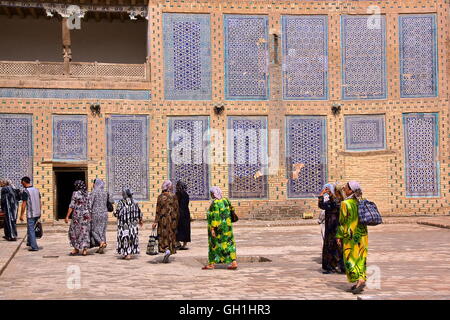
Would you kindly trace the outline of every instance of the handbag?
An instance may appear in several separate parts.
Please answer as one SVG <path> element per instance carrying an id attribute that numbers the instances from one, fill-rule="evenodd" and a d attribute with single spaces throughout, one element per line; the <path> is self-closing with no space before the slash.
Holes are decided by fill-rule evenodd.
<path id="1" fill-rule="evenodd" d="M 359 222 L 363 225 L 374 226 L 382 223 L 382 218 L 380 213 L 375 203 L 367 200 L 361 200 L 358 205 L 358 212 Z"/>
<path id="2" fill-rule="evenodd" d="M 43 231 L 42 224 L 39 219 L 34 226 L 35 234 L 36 238 L 38 239 L 42 238 L 43 234 Z"/>
<path id="3" fill-rule="evenodd" d="M 110 200 L 110 197 L 108 192 L 107 197 L 107 208 L 108 212 L 113 212 L 114 210 L 113 204 Z"/>
<path id="4" fill-rule="evenodd" d="M 146 253 L 149 255 L 157 255 L 159 252 L 159 248 L 158 250 L 159 244 L 158 237 L 156 229 L 153 229 L 149 237 Z"/>

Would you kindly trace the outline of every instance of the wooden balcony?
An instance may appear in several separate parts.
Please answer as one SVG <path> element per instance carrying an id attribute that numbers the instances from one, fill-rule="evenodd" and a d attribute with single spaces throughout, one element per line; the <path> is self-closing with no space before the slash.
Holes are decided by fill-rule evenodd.
<path id="1" fill-rule="evenodd" d="M 0 77 L 4 78 L 15 79 L 52 80 L 73 80 L 106 81 L 114 81 L 125 82 L 129 81 L 136 82 L 150 82 L 150 66 L 148 63 L 140 64 L 125 64 L 89 62 L 69 62 L 71 63 L 57 62 L 25 61 L 0 61 Z"/>

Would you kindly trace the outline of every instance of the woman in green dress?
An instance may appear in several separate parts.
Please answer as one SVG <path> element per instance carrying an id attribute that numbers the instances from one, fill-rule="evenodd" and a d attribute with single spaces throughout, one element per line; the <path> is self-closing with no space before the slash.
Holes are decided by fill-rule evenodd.
<path id="1" fill-rule="evenodd" d="M 359 294 L 364 290 L 366 281 L 366 263 L 368 247 L 368 237 L 367 226 L 359 223 L 358 210 L 358 203 L 362 196 L 362 191 L 358 182 L 354 181 L 350 181 L 344 186 L 343 190 L 347 198 L 341 203 L 339 219 L 339 225 L 336 237 L 339 246 L 343 246 L 343 256 L 346 274 L 349 282 L 356 283 L 350 290 L 355 294 Z"/>
<path id="2" fill-rule="evenodd" d="M 236 254 L 236 248 L 231 219 L 231 211 L 234 210 L 229 200 L 225 198 L 223 198 L 221 189 L 218 187 L 212 187 L 210 191 L 213 200 L 207 213 L 208 233 L 208 243 L 209 247 L 208 254 L 208 258 L 209 264 L 203 267 L 202 269 L 206 270 L 215 268 L 215 264 L 225 263 L 226 264 L 232 264 L 226 268 L 232 270 L 237 269 Z"/>

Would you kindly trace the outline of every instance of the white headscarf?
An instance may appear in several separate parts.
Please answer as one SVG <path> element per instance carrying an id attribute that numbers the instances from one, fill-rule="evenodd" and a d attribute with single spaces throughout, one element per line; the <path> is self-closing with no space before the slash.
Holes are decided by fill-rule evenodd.
<path id="1" fill-rule="evenodd" d="M 173 184 L 170 180 L 166 180 L 162 185 L 162 191 L 174 192 L 173 191 Z"/>
<path id="2" fill-rule="evenodd" d="M 348 183 L 351 190 L 354 192 L 358 191 L 358 190 L 362 192 L 362 190 L 359 183 L 356 181 L 349 181 Z"/>
<path id="3" fill-rule="evenodd" d="M 220 188 L 216 186 L 214 186 L 210 188 L 210 192 L 213 194 L 214 198 L 218 200 L 222 199 L 223 195 L 222 197 L 222 192 Z"/>

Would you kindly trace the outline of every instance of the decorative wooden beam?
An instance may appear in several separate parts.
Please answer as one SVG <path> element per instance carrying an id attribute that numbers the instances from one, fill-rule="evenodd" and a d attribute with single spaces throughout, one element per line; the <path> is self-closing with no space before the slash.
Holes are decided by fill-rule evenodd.
<path id="1" fill-rule="evenodd" d="M 34 8 L 30 8 L 31 15 L 36 19 L 38 19 L 38 17 L 36 13 L 36 10 Z"/>
<path id="2" fill-rule="evenodd" d="M 25 18 L 25 15 L 22 9 L 23 8 L 17 7 L 16 6 L 16 11 L 21 18 Z"/>
<path id="3" fill-rule="evenodd" d="M 63 48 L 64 70 L 64 74 L 69 76 L 70 72 L 70 63 L 72 59 L 71 44 L 70 30 L 67 24 L 68 19 L 63 17 L 62 22 L 62 36 Z"/>
<path id="4" fill-rule="evenodd" d="M 4 11 L 8 17 L 9 18 L 11 18 L 12 15 L 8 7 L 2 7 Z"/>

